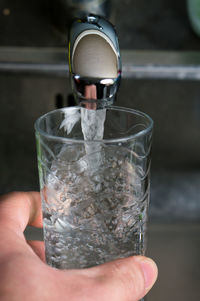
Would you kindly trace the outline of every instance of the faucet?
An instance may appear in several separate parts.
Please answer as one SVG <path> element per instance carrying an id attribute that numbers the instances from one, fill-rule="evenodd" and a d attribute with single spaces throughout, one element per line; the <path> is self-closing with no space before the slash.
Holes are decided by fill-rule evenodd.
<path id="1" fill-rule="evenodd" d="M 91 14 L 87 14 L 82 18 L 76 19 L 71 25 L 69 33 L 69 69 L 72 88 L 76 101 L 83 106 L 87 106 L 87 108 L 101 108 L 113 104 L 120 84 L 121 74 L 121 61 L 120 52 L 117 35 L 113 25 L 102 16 Z"/>

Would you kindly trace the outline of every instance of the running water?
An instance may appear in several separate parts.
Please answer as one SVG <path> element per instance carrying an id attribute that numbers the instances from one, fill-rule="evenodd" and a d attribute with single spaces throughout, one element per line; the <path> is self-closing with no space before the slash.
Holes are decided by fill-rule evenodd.
<path id="1" fill-rule="evenodd" d="M 119 258 L 141 253 L 144 251 L 143 238 L 143 228 L 141 221 L 146 214 L 147 197 L 140 201 L 143 197 L 141 179 L 129 158 L 134 155 L 126 148 L 119 145 L 104 144 L 99 141 L 103 138 L 106 109 L 100 110 L 90 110 L 81 108 L 81 115 L 78 110 L 66 115 L 61 125 L 69 133 L 80 119 L 85 143 L 76 143 L 64 146 L 57 159 L 52 164 L 44 194 L 48 202 L 43 201 L 44 234 L 46 245 L 46 257 L 47 263 L 54 267 L 64 269 L 89 267 Z M 92 140 L 100 140 L 96 143 L 91 143 Z"/>
<path id="2" fill-rule="evenodd" d="M 104 131 L 104 124 L 106 116 L 106 109 L 92 110 L 90 110 L 85 108 L 81 108 L 81 126 L 84 138 L 84 140 L 88 141 L 97 140 L 101 140 L 103 139 Z"/>
<path id="3" fill-rule="evenodd" d="M 103 158 L 102 157 L 101 146 L 101 142 L 90 143 L 92 142 L 93 140 L 100 141 L 103 139 L 104 131 L 104 124 L 106 116 L 106 109 L 93 110 L 89 110 L 85 108 L 81 108 L 81 126 L 85 142 L 85 147 L 86 153 L 88 156 L 88 172 L 92 175 L 93 171 L 98 169 L 99 164 L 101 164 Z M 93 157 L 93 160 L 91 160 L 90 155 L 94 156 Z"/>

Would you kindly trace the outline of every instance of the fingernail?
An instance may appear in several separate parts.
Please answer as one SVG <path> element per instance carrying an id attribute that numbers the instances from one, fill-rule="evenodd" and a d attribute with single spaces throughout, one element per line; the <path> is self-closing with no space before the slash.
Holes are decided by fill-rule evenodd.
<path id="1" fill-rule="evenodd" d="M 153 260 L 150 259 L 145 257 L 141 257 L 143 258 L 139 258 L 139 263 L 142 269 L 144 276 L 145 284 L 145 288 L 148 289 L 152 287 L 156 280 L 158 271 L 157 272 L 157 267 Z"/>

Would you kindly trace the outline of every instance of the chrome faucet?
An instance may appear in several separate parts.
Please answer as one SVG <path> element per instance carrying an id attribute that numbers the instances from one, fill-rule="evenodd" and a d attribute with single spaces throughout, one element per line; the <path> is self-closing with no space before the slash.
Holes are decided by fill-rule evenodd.
<path id="1" fill-rule="evenodd" d="M 109 105 L 113 103 L 116 97 L 116 94 L 119 87 L 121 76 L 121 64 L 120 51 L 116 32 L 112 24 L 104 18 L 100 16 L 90 14 L 82 18 L 74 21 L 71 26 L 69 34 L 69 66 L 71 82 L 74 95 L 77 101 L 82 104 L 87 103 L 96 103 L 98 107 Z"/>

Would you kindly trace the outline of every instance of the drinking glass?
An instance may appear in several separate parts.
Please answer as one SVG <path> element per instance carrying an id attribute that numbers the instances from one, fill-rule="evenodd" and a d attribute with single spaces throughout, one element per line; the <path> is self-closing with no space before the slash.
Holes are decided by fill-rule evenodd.
<path id="1" fill-rule="evenodd" d="M 43 224 L 46 260 L 49 265 L 60 269 L 69 269 L 90 267 L 119 258 L 140 254 L 144 255 L 146 247 L 146 233 L 150 188 L 150 167 L 153 121 L 149 116 L 136 110 L 112 106 L 101 110 L 90 110 L 79 107 L 64 108 L 50 112 L 39 118 L 35 123 L 38 164 L 43 215 Z"/>

